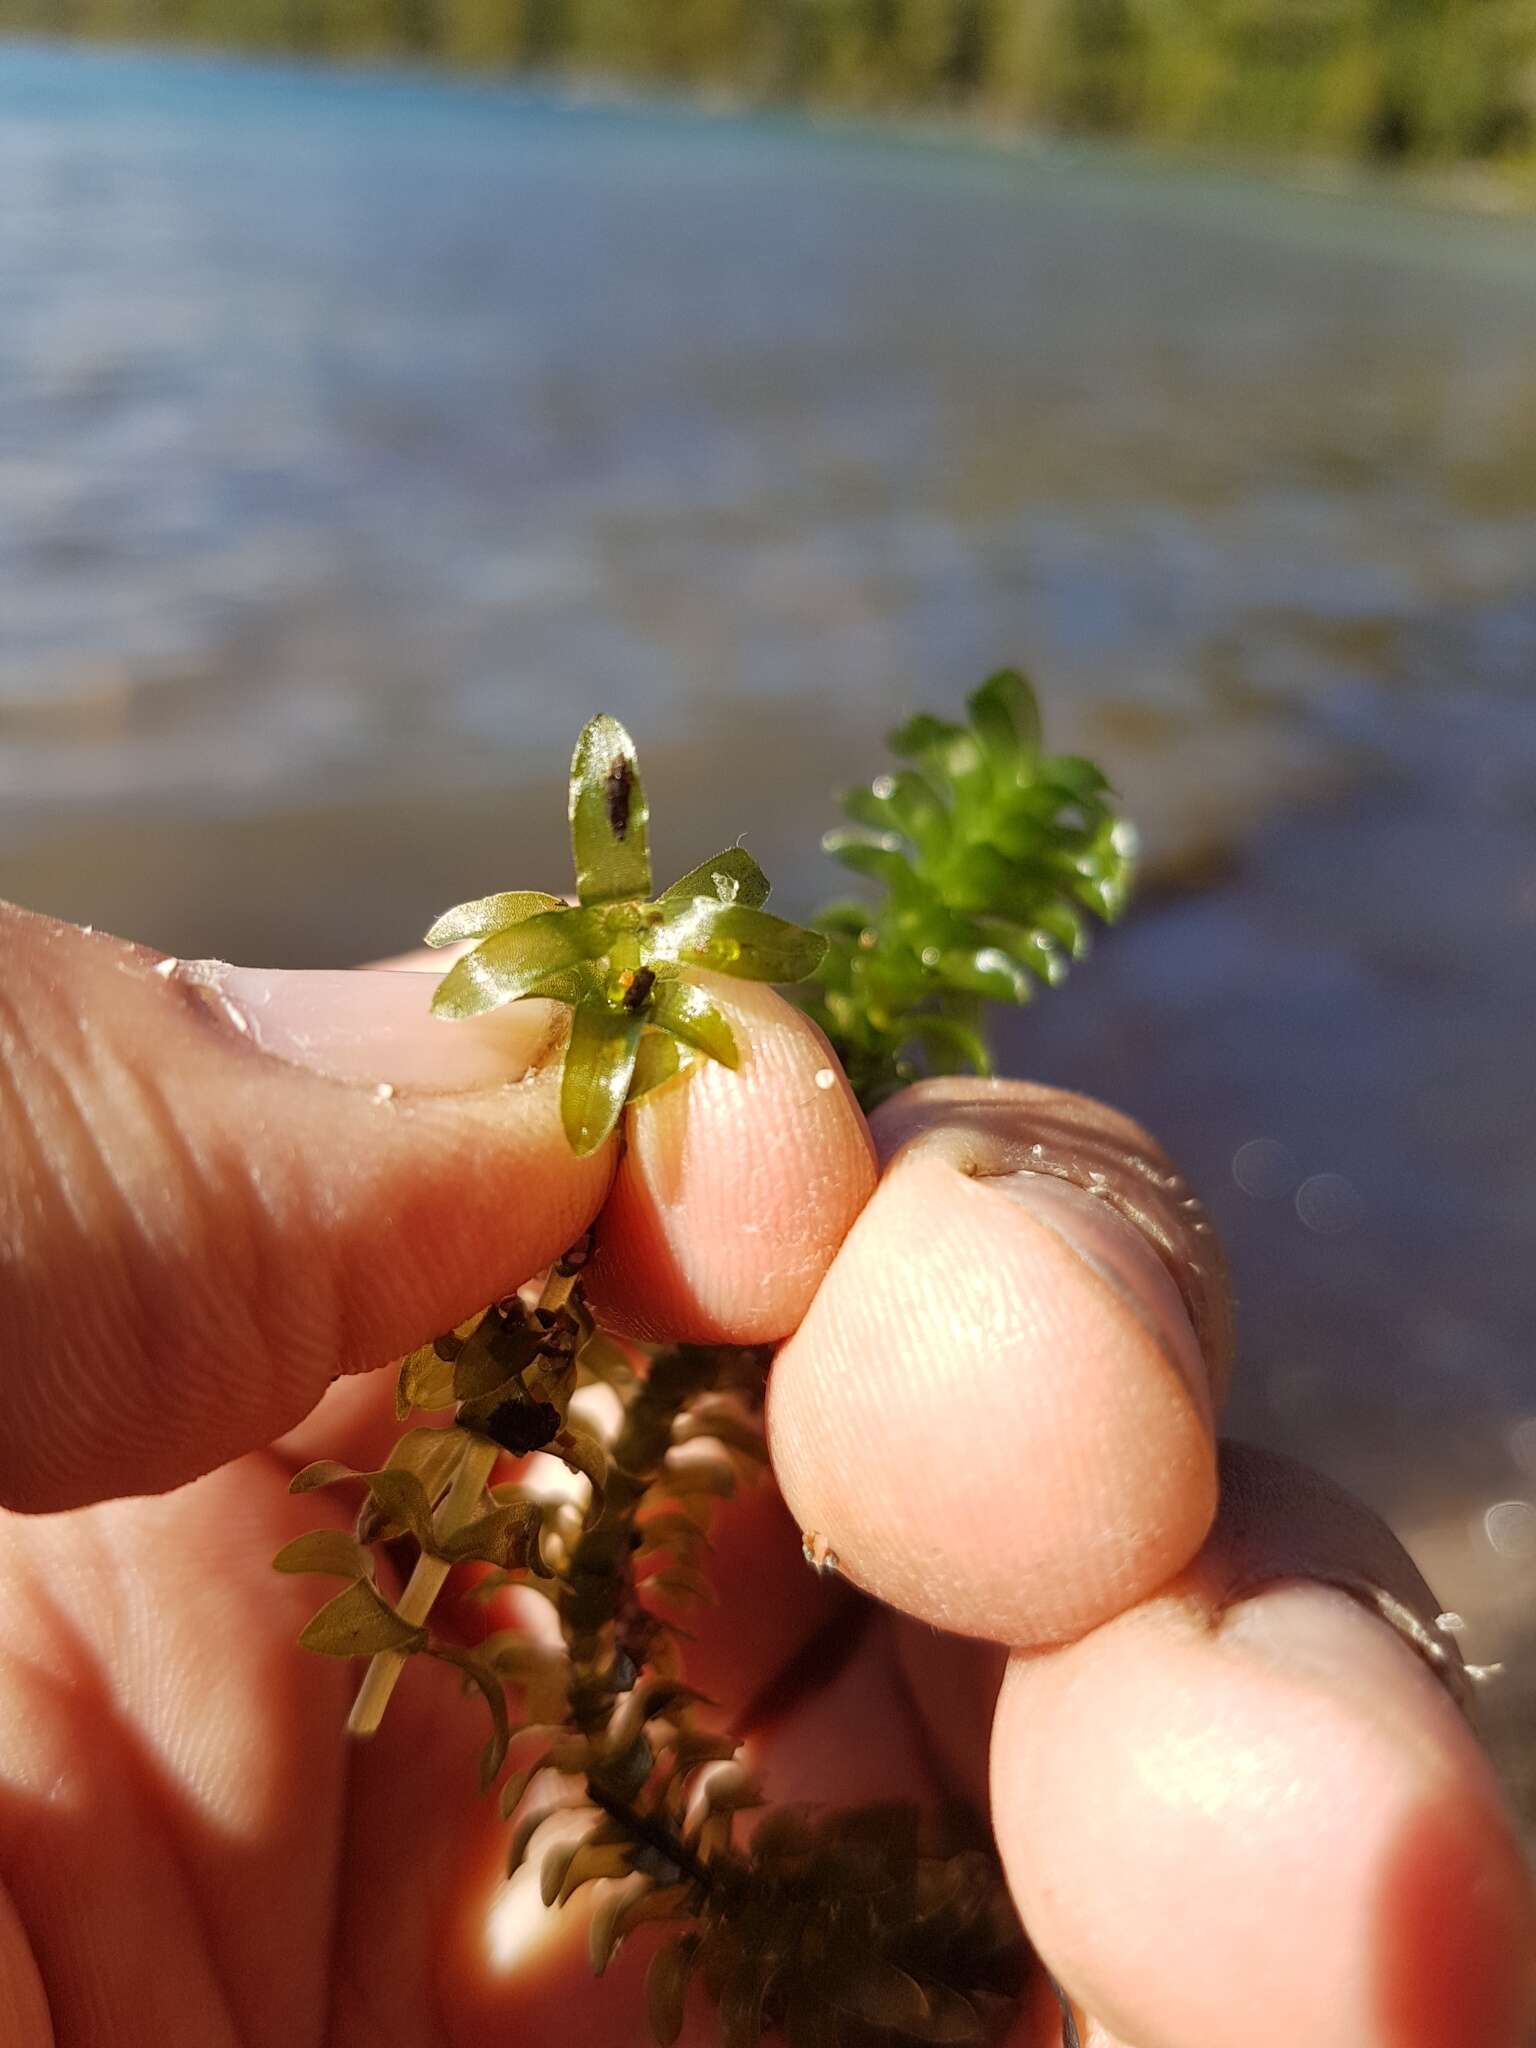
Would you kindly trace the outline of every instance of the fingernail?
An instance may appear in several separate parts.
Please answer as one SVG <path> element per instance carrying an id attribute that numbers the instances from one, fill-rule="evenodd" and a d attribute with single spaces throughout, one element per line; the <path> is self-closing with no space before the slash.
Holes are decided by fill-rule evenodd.
<path id="1" fill-rule="evenodd" d="M 1066 1245 L 1135 1314 L 1188 1386 L 1206 1423 L 1215 1424 L 1208 1375 L 1201 1348 L 1178 1289 L 1162 1260 L 1138 1231 L 1105 1200 L 1061 1179 L 1028 1171 L 989 1175 L 983 1184 L 1009 1198 Z"/>
<path id="2" fill-rule="evenodd" d="M 193 990 L 217 1019 L 266 1054 L 336 1079 L 416 1092 L 458 1092 L 519 1082 L 540 1065 L 558 1041 L 559 1006 L 539 1001 L 513 1003 L 475 1018 L 450 1020 L 434 1017 L 429 1004 L 439 976 L 428 972 L 359 969 L 303 971 L 247 969 L 209 961 L 171 963 L 168 977 Z"/>
<path id="3" fill-rule="evenodd" d="M 1438 1638 L 1430 1621 L 1383 1589 L 1353 1577 L 1329 1583 L 1302 1577 L 1279 1578 L 1245 1589 L 1220 1611 L 1220 1639 L 1292 1675 L 1311 1673 L 1335 1689 L 1370 1692 L 1391 1702 L 1400 1695 L 1404 1652 L 1434 1676 L 1461 1712 L 1469 1710 L 1470 1688 L 1454 1644 Z"/>

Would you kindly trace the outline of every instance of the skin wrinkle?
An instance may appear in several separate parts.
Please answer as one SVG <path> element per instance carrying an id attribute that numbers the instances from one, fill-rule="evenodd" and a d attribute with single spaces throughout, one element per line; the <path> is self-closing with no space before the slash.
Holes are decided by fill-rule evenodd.
<path id="1" fill-rule="evenodd" d="M 1231 1297 L 1225 1258 L 1203 1208 L 1169 1158 L 1140 1125 L 1095 1101 L 1044 1085 L 1006 1080 L 954 1079 L 920 1083 L 877 1113 L 872 1126 L 887 1165 L 910 1143 L 941 1145 L 953 1164 L 977 1179 L 1028 1172 L 1060 1179 L 1105 1202 L 1131 1225 L 1164 1263 L 1183 1301 L 1207 1361 L 1214 1398 L 1219 1402 L 1230 1378 L 1233 1350 Z"/>
<path id="2" fill-rule="evenodd" d="M 45 1710 L 32 1717 L 33 1727 L 46 1728 L 83 1712 L 83 1695 L 102 1696 L 113 1703 L 107 1710 L 90 1716 L 94 1728 L 110 1737 L 122 1723 L 103 1662 L 86 1639 L 76 1619 L 54 1598 L 54 1590 L 21 1554 L 7 1559 L 9 1569 L 21 1569 L 26 1575 L 31 1610 L 58 1651 L 57 1669 L 49 1672 L 40 1661 L 31 1667 L 49 1689 L 60 1694 L 55 1715 Z M 240 2048 L 233 2022 L 234 2005 L 212 1941 L 210 1924 L 173 1829 L 161 1826 L 155 1836 L 175 1868 L 182 1907 L 201 1934 L 201 1947 L 213 1988 L 224 2009 L 229 2048 Z M 154 1801 L 146 1798 L 142 1760 L 125 1740 L 114 1742 L 118 1778 L 138 1787 L 138 1811 L 153 1811 Z M 36 1812 L 31 1828 L 19 1830 L 23 1844 L 46 1825 L 57 1810 L 57 1785 L 45 1808 Z M 48 1985 L 52 1970 L 34 1942 L 29 1944 L 52 2014 L 57 2002 Z M 26 1870 L 29 1859 L 15 1855 L 6 1858 L 14 1867 L 9 1880 L 14 1895 L 17 1870 Z M 13 1667 L 16 1655 L 8 1647 L 4 1661 Z M 209 2038 L 206 2048 L 218 2048 L 218 2043 Z"/>

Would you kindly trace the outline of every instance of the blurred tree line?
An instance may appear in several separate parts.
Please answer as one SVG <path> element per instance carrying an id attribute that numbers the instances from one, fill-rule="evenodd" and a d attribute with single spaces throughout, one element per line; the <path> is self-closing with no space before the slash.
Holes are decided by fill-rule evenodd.
<path id="1" fill-rule="evenodd" d="M 0 0 L 0 29 L 216 43 L 261 50 L 360 56 L 398 54 L 481 68 L 521 68 L 871 111 L 950 111 L 1005 125 L 1108 132 L 1375 159 L 1527 159 L 1536 155 L 1536 0 Z"/>

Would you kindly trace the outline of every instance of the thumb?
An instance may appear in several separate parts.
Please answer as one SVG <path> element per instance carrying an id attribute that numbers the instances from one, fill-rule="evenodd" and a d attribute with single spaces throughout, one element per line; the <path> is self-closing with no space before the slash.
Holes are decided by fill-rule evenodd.
<path id="1" fill-rule="evenodd" d="M 534 1001 L 451 1025 L 430 1016 L 431 975 L 380 971 L 283 973 L 168 961 L 149 951 L 0 904 L 0 1432 L 0 1505 L 55 1511 L 114 1494 L 162 1491 L 270 1440 L 305 1414 L 335 1373 L 380 1365 L 524 1281 L 585 1229 L 605 1195 L 615 1148 L 578 1161 L 562 1136 L 557 1099 L 562 1010 Z"/>

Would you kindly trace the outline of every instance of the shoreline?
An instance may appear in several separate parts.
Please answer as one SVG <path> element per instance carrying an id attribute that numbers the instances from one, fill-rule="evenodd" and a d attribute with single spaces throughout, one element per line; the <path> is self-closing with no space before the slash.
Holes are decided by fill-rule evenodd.
<path id="1" fill-rule="evenodd" d="M 193 40 L 79 35 L 0 25 L 0 56 L 10 47 L 196 65 L 217 64 L 371 82 L 389 79 L 524 96 L 573 112 L 592 110 L 695 122 L 799 129 L 828 140 L 866 146 L 881 144 L 987 161 L 1011 159 L 1066 170 L 1082 159 L 1107 169 L 1236 181 L 1252 186 L 1348 202 L 1385 201 L 1436 215 L 1524 223 L 1536 216 L 1536 159 L 1499 163 L 1477 159 L 1391 163 L 1316 152 L 1245 151 L 1219 142 L 1194 142 L 1109 128 L 1071 128 L 1011 123 L 978 109 L 861 109 L 819 99 L 777 98 L 731 87 L 651 85 L 600 69 L 580 74 L 541 67 L 477 67 L 422 52 L 323 52 Z"/>

